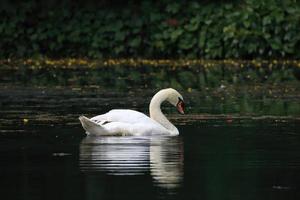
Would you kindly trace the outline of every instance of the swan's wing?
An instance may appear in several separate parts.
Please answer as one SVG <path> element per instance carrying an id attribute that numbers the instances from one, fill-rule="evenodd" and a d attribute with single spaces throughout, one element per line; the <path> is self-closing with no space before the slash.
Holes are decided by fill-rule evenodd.
<path id="1" fill-rule="evenodd" d="M 88 134 L 95 135 L 110 135 L 110 134 L 104 127 L 99 124 L 98 124 L 95 122 L 84 116 L 80 116 L 79 119 L 83 127 L 86 131 L 87 134 L 90 135 Z"/>
<path id="2" fill-rule="evenodd" d="M 166 129 L 156 122 L 154 121 L 150 123 L 139 122 L 139 123 L 114 122 L 110 122 L 103 124 L 98 123 L 89 119 L 84 116 L 80 116 L 79 119 L 83 127 L 88 135 L 102 136 L 107 135 L 132 135 L 139 136 L 152 135 L 156 135 L 167 134 L 168 132 Z"/>
<path id="3" fill-rule="evenodd" d="M 105 114 L 96 116 L 90 119 L 86 118 L 83 118 L 80 120 L 84 128 L 89 134 L 94 135 L 155 135 L 168 134 L 168 130 L 160 124 L 154 120 L 150 118 L 143 113 L 132 110 L 125 110 L 120 109 L 116 110 L 112 110 Z"/>
<path id="4" fill-rule="evenodd" d="M 144 114 L 140 112 L 132 110 L 126 109 L 114 109 L 116 110 L 112 110 L 107 113 L 93 117 L 91 120 L 94 121 L 99 124 L 103 124 L 102 125 L 108 122 L 115 122 L 132 123 L 130 124 L 137 123 L 153 123 L 153 120 Z"/>

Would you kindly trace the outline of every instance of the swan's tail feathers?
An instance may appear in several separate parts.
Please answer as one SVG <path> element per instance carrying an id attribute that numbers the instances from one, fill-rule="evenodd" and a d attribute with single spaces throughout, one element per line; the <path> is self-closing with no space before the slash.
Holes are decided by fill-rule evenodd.
<path id="1" fill-rule="evenodd" d="M 85 130 L 88 135 L 96 135 L 94 136 L 98 135 L 100 136 L 103 135 L 109 135 L 109 133 L 104 127 L 99 124 L 98 124 L 95 122 L 84 116 L 80 116 L 79 119 L 82 125 L 82 126 Z"/>

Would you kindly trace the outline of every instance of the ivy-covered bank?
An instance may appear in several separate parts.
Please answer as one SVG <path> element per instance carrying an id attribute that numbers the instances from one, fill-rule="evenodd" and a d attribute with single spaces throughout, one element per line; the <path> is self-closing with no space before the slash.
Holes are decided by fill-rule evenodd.
<path id="1" fill-rule="evenodd" d="M 288 84 L 299 85 L 300 75 L 300 62 L 296 60 L 247 60 L 224 60 L 220 61 L 214 60 L 196 60 L 186 59 L 168 60 L 132 59 L 109 59 L 105 60 L 71 59 L 45 59 L 36 60 L 28 59 L 10 59 L 0 60 L 0 85 L 7 85 L 44 86 L 89 86 L 93 85 L 104 88 L 156 88 L 171 87 L 188 90 L 194 89 L 203 90 L 210 88 L 225 87 L 229 85 L 254 85 L 263 83 L 267 86 L 277 84 Z"/>
<path id="2" fill-rule="evenodd" d="M 54 58 L 73 57 L 102 58 L 138 57 L 147 58 L 190 58 L 223 59 L 233 58 L 244 59 L 260 58 L 269 59 L 273 58 L 300 59 L 300 3 L 294 0 L 267 0 L 263 1 L 253 0 L 231 1 L 173 1 L 169 0 L 161 1 L 144 0 L 140 1 L 70 1 L 66 0 L 49 2 L 33 0 L 26 1 L 7 1 L 1 2 L 0 11 L 0 58 L 14 58 L 33 57 L 41 55 Z"/>

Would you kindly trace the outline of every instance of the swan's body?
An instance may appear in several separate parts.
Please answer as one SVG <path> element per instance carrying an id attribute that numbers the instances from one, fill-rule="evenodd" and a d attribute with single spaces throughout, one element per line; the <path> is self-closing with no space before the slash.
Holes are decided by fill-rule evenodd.
<path id="1" fill-rule="evenodd" d="M 167 101 L 176 106 L 179 111 L 183 114 L 184 105 L 182 96 L 174 89 L 169 88 L 161 90 L 152 98 L 149 108 L 150 112 L 150 117 L 149 117 L 142 113 L 137 111 L 124 109 L 118 109 L 112 110 L 104 114 L 96 116 L 90 119 L 84 116 L 79 117 L 81 123 L 87 134 L 92 135 L 133 135 L 137 136 L 146 135 L 178 135 L 179 133 L 177 128 L 165 117 L 161 111 L 160 106 L 163 101 Z"/>

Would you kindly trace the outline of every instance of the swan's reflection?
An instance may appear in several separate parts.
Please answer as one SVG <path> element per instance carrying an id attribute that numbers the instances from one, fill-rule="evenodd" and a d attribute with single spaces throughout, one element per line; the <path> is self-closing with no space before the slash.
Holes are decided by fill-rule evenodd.
<path id="1" fill-rule="evenodd" d="M 184 162 L 183 151 L 183 144 L 179 137 L 170 137 L 168 138 L 152 138 L 150 146 L 150 169 L 152 177 L 155 181 L 155 182 L 164 187 L 172 188 L 178 186 L 182 182 L 183 174 L 183 166 Z"/>
<path id="2" fill-rule="evenodd" d="M 151 176 L 156 184 L 163 187 L 172 188 L 177 187 L 182 182 L 183 172 L 183 144 L 180 137 L 111 137 L 87 137 L 82 140 L 80 147 L 80 167 L 82 171 L 104 171 L 109 174 L 116 175 L 141 175 L 146 174 L 150 171 Z"/>

